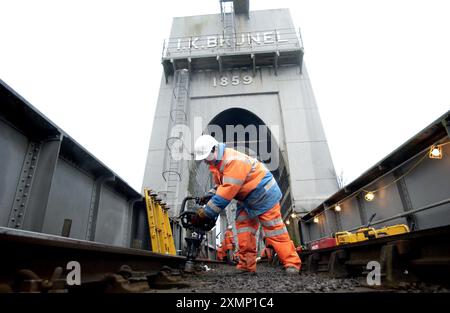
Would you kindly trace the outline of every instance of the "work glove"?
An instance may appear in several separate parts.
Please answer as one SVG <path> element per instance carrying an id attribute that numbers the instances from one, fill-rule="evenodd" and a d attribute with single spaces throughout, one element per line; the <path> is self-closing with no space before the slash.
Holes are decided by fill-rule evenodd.
<path id="1" fill-rule="evenodd" d="M 197 211 L 196 215 L 193 216 L 191 220 L 191 224 L 196 228 L 206 231 L 208 231 L 212 229 L 215 225 L 216 221 L 216 219 L 209 217 L 205 212 L 204 208 L 199 208 Z"/>
<path id="2" fill-rule="evenodd" d="M 200 196 L 199 204 L 201 205 L 205 205 L 216 193 L 216 189 L 214 188 L 212 188 L 201 197 Z"/>
<path id="3" fill-rule="evenodd" d="M 205 211 L 204 207 L 202 207 L 198 209 L 197 212 L 197 216 L 202 219 L 204 219 L 209 218 Z"/>

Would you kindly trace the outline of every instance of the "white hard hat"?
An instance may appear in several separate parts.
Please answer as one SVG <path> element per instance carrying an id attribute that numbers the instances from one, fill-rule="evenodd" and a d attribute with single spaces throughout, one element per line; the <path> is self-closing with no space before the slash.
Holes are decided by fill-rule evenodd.
<path id="1" fill-rule="evenodd" d="M 228 229 L 230 229 L 231 231 L 232 227 L 231 224 L 230 226 L 229 224 Z"/>
<path id="2" fill-rule="evenodd" d="M 217 145 L 219 144 L 217 140 L 211 136 L 209 135 L 201 135 L 196 141 L 194 146 L 195 160 L 203 160 L 207 158 L 211 152 L 212 148 Z"/>

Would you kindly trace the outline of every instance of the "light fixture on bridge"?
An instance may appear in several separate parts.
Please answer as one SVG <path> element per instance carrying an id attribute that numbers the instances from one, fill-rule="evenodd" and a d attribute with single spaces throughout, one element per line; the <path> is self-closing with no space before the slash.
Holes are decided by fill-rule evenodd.
<path id="1" fill-rule="evenodd" d="M 291 215 L 291 218 L 295 219 L 296 217 L 297 219 L 297 216 L 295 212 L 294 211 Z"/>
<path id="2" fill-rule="evenodd" d="M 334 209 L 335 209 L 336 212 L 340 212 L 341 211 L 341 207 L 338 203 L 338 205 L 336 205 Z"/>
<path id="3" fill-rule="evenodd" d="M 289 218 L 288 220 L 286 220 L 285 224 L 288 225 L 290 224 Z"/>
<path id="4" fill-rule="evenodd" d="M 430 148 L 429 154 L 429 158 L 434 159 L 442 159 L 443 154 L 442 153 L 442 146 L 440 145 L 435 145 Z"/>
<path id="5" fill-rule="evenodd" d="M 315 216 L 313 220 L 314 222 L 315 223 L 319 223 L 319 219 L 316 215 L 316 218 Z"/>
<path id="6" fill-rule="evenodd" d="M 374 193 L 370 191 L 366 193 L 364 197 L 365 197 L 365 200 L 370 202 L 371 200 L 372 202 L 375 197 Z"/>

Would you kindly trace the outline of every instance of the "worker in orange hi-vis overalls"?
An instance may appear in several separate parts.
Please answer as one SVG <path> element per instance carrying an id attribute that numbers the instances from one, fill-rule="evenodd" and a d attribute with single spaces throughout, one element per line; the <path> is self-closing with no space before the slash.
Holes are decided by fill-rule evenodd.
<path id="1" fill-rule="evenodd" d="M 265 246 L 261 253 L 260 258 L 261 259 L 267 259 L 268 263 L 271 264 L 273 256 L 273 251 L 271 247 L 266 245 L 265 244 Z M 266 244 L 266 240 L 264 237 L 264 243 Z"/>
<path id="2" fill-rule="evenodd" d="M 245 272 L 256 272 L 256 259 L 257 255 L 255 234 L 261 223 L 268 244 L 274 248 L 288 274 L 298 274 L 301 262 L 289 235 L 281 216 L 279 202 L 282 196 L 281 191 L 271 172 L 259 161 L 233 149 L 226 148 L 224 143 L 220 143 L 209 135 L 202 135 L 197 139 L 194 147 L 196 160 L 205 160 L 208 164 L 216 185 L 216 191 L 207 202 L 204 208 L 200 208 L 197 212 L 197 223 L 200 225 L 209 220 L 216 220 L 220 212 L 234 199 L 238 200 L 236 215 L 236 223 L 239 251 L 239 261 L 237 268 Z"/>
<path id="3" fill-rule="evenodd" d="M 271 248 L 267 247 L 265 247 L 262 251 L 261 255 L 261 259 L 267 259 L 268 263 L 271 263 L 272 261 L 272 257 L 273 257 Z"/>
<path id="4" fill-rule="evenodd" d="M 219 244 L 216 250 L 217 254 L 217 257 L 216 255 L 217 260 L 222 261 L 223 261 L 223 260 L 225 256 L 223 249 L 223 246 L 220 244 Z"/>
<path id="5" fill-rule="evenodd" d="M 230 224 L 224 234 L 224 244 L 223 246 L 224 252 L 227 258 L 227 263 L 232 263 L 233 261 L 234 250 L 235 250 L 234 236 L 231 225 Z"/>

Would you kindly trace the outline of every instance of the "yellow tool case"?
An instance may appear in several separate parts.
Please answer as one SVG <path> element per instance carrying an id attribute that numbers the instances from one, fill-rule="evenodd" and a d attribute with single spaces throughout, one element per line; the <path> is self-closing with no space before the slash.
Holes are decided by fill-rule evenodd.
<path id="1" fill-rule="evenodd" d="M 366 227 L 358 229 L 355 233 L 347 232 L 349 231 L 339 232 L 335 233 L 335 236 L 337 245 L 349 244 L 363 241 L 371 239 L 384 237 L 387 236 L 397 235 L 409 232 L 408 226 L 403 224 L 398 224 L 396 225 L 384 227 L 380 229 L 376 229 L 372 227 Z"/>
<path id="2" fill-rule="evenodd" d="M 396 224 L 398 225 L 389 226 L 379 229 L 376 230 L 377 234 L 377 238 L 387 236 L 397 235 L 407 233 L 410 231 L 408 226 L 403 224 Z"/>

